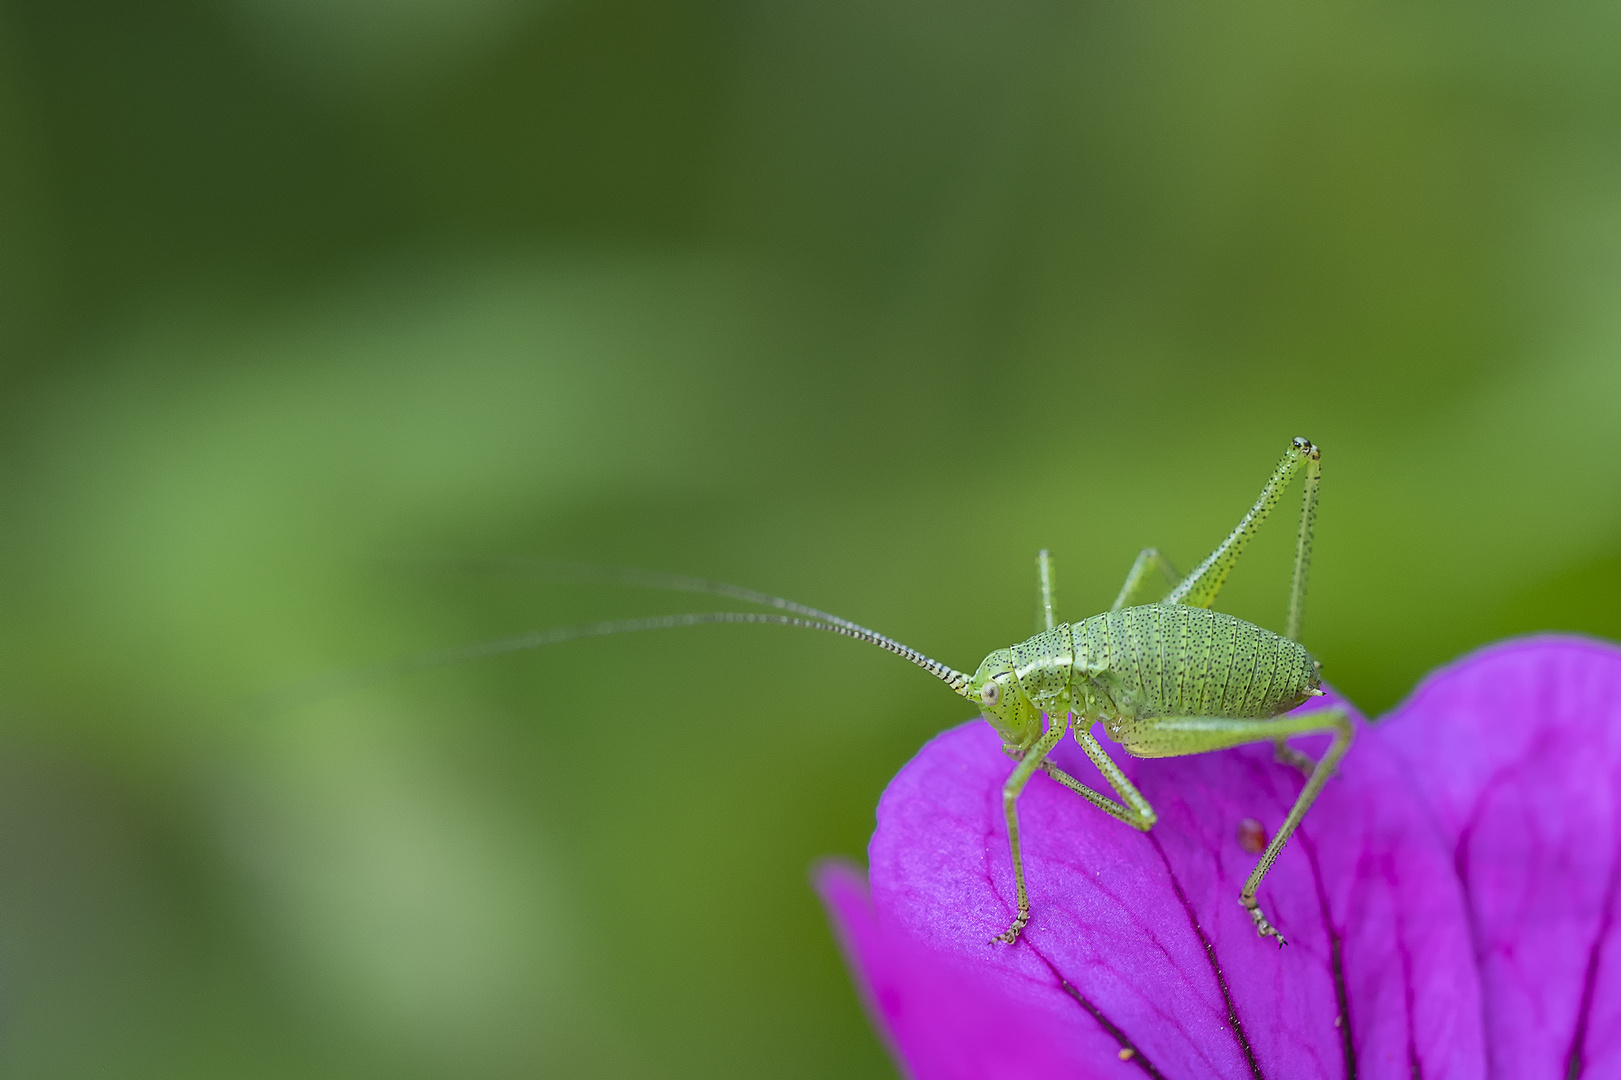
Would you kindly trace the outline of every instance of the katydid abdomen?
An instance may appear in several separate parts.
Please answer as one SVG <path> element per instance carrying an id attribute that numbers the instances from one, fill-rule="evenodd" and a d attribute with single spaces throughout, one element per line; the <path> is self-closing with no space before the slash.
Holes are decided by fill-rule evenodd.
<path id="1" fill-rule="evenodd" d="M 1317 663 L 1302 646 L 1254 624 L 1216 611 L 1183 605 L 1149 604 L 1103 613 L 1077 623 L 1057 626 L 1007 650 L 1007 663 L 1030 701 L 1046 713 L 1073 712 L 1086 723 L 1101 719 L 1118 739 L 1147 756 L 1159 756 L 1152 742 L 1130 737 L 1133 720 L 1152 718 L 1195 717 L 1264 719 L 1279 715 L 1304 702 L 1320 685 Z"/>
<path id="2" fill-rule="evenodd" d="M 1070 626 L 1074 697 L 1084 701 L 1087 680 L 1106 692 L 1121 717 L 1207 716 L 1229 718 L 1265 718 L 1278 715 L 1304 702 L 1321 682 L 1313 658 L 1302 646 L 1252 623 L 1209 609 L 1178 605 L 1150 604 L 1100 614 Z"/>

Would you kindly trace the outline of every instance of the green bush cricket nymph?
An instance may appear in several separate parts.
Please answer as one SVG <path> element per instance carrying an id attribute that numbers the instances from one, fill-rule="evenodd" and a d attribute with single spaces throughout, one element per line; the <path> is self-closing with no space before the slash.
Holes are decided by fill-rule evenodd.
<path id="1" fill-rule="evenodd" d="M 1297 716 L 1284 715 L 1321 691 L 1319 663 L 1298 643 L 1320 478 L 1320 450 L 1298 437 L 1283 456 L 1255 502 L 1220 546 L 1184 578 L 1153 547 L 1140 552 L 1110 610 L 1073 624 L 1056 621 L 1050 559 L 1045 550 L 1037 557 L 1044 629 L 1025 642 L 991 652 L 972 675 L 952 669 L 891 638 L 828 613 L 738 586 L 646 571 L 572 567 L 553 568 L 551 574 L 672 590 L 717 594 L 790 613 L 706 612 L 617 621 L 545 631 L 432 653 L 325 681 L 293 695 L 305 701 L 384 676 L 585 637 L 709 623 L 767 623 L 823 630 L 871 643 L 911 661 L 978 706 L 1017 764 L 1003 786 L 1003 804 L 1018 903 L 1012 923 L 992 941 L 1012 944 L 1031 917 L 1019 841 L 1017 798 L 1038 769 L 1114 818 L 1145 832 L 1155 824 L 1156 813 L 1090 732 L 1096 722 L 1130 755 L 1142 758 L 1185 756 L 1271 740 L 1279 760 L 1302 769 L 1309 777 L 1282 826 L 1266 845 L 1239 896 L 1260 935 L 1285 942 L 1256 902 L 1259 884 L 1347 751 L 1354 731 L 1344 709 L 1328 708 Z M 1284 635 L 1209 609 L 1246 545 L 1300 471 L 1304 471 L 1304 495 Z M 1069 730 L 1120 801 L 1091 789 L 1046 759 Z M 1287 746 L 1289 736 L 1332 731 L 1333 741 L 1319 762 Z M 1154 603 L 1132 604 L 1159 576 L 1169 589 Z"/>

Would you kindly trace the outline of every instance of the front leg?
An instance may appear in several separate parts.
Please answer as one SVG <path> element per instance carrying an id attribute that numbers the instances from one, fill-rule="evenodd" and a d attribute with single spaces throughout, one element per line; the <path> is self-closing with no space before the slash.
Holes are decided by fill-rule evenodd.
<path id="1" fill-rule="evenodd" d="M 1013 944 L 1030 918 L 1030 908 L 1021 857 L 1017 813 L 1017 800 L 1033 772 L 1041 765 L 1047 755 L 1062 738 L 1068 725 L 1068 718 L 1056 719 L 1049 716 L 1048 727 L 1041 737 L 1022 757 L 1019 764 L 1004 784 L 1003 800 L 1011 858 L 1014 873 L 1017 909 L 1015 918 L 1007 930 L 991 939 L 992 943 Z"/>

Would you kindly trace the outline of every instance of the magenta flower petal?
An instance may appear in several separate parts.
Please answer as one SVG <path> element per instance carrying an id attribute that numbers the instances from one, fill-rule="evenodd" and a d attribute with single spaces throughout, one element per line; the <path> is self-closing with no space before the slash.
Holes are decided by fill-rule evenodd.
<path id="1" fill-rule="evenodd" d="M 841 863 L 828 861 L 816 870 L 816 885 L 830 911 L 869 1012 L 880 1032 L 888 1036 L 892 1054 L 907 1065 L 910 1076 L 932 1080 L 1034 1080 L 1103 1077 L 1095 1066 L 1113 1058 L 1117 1044 L 1093 1031 L 1071 1031 L 1067 1011 L 1051 1016 L 1047 1008 L 1032 1009 L 892 927 L 880 927 L 860 871 Z"/>
<path id="2" fill-rule="evenodd" d="M 1621 803 L 1621 648 L 1584 639 L 1546 637 L 1494 645 L 1433 674 L 1381 726 L 1381 733 L 1403 761 L 1438 825 L 1464 889 L 1474 948 L 1482 975 L 1484 1020 L 1492 1076 L 1621 1076 Z"/>
<path id="3" fill-rule="evenodd" d="M 1256 858 L 1239 847 L 1239 822 L 1249 817 L 1275 830 L 1303 782 L 1298 772 L 1273 762 L 1270 746 L 1158 761 L 1118 760 L 1159 812 L 1159 825 L 1147 836 L 1114 821 L 1039 774 L 1019 804 L 1034 918 L 1015 948 L 987 943 L 1013 917 L 1013 886 L 1001 810 L 1001 785 L 1012 767 L 989 728 L 977 720 L 933 739 L 885 790 L 870 850 L 873 912 L 838 901 L 834 910 L 870 983 L 877 1013 L 918 1080 L 952 1076 L 952 1053 L 992 1062 L 1014 1042 L 1057 1046 L 1061 1063 L 1025 1068 L 1018 1074 L 1245 1078 L 1379 1076 L 1474 1077 L 1484 1072 L 1479 986 L 1463 906 L 1447 848 L 1440 844 L 1396 761 L 1367 730 L 1265 882 L 1259 898 L 1291 943 L 1285 950 L 1258 938 L 1236 897 Z M 938 1055 L 925 1042 L 938 1036 L 927 1025 L 890 1023 L 894 1011 L 927 1010 L 941 986 L 973 1003 L 945 1036 L 964 1049 Z M 1071 742 L 1053 755 L 1064 768 L 1091 784 L 1102 781 Z"/>

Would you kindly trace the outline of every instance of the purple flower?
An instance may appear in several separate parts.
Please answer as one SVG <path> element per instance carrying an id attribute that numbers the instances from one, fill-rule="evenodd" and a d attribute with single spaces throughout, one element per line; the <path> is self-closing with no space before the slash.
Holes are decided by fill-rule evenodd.
<path id="1" fill-rule="evenodd" d="M 1274 762 L 1270 745 L 1158 762 L 1117 758 L 1160 815 L 1148 835 L 1114 822 L 1038 773 L 1019 804 L 1034 918 L 1016 947 L 988 944 L 1013 914 L 1013 885 L 1000 809 L 1001 783 L 1013 765 L 980 720 L 942 733 L 896 776 L 883 796 L 870 849 L 871 893 L 855 869 L 826 864 L 817 878 L 876 1023 L 915 1080 L 1016 1077 L 1311 1078 L 1618 1077 L 1621 1066 L 1621 649 L 1594 641 L 1546 636 L 1492 646 L 1435 673 L 1376 727 L 1361 721 L 1352 751 L 1262 885 L 1260 900 L 1291 943 L 1284 950 L 1257 937 L 1236 897 L 1255 859 L 1240 840 L 1245 818 L 1275 829 L 1304 781 L 1297 771 Z M 1053 756 L 1076 777 L 1099 779 L 1082 754 L 1068 741 Z M 1327 737 L 1300 746 L 1320 753 Z"/>

